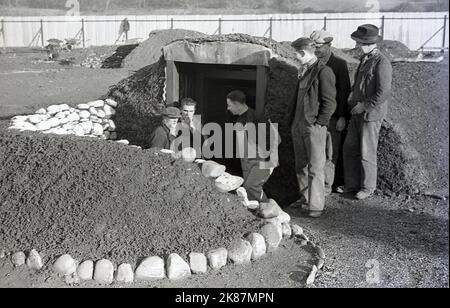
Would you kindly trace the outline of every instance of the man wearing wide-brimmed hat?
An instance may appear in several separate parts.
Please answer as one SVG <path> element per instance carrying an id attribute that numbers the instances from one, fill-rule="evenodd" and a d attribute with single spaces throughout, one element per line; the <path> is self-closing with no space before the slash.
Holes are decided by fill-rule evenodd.
<path id="1" fill-rule="evenodd" d="M 326 65 L 331 68 L 336 78 L 336 101 L 337 105 L 336 110 L 331 117 L 328 129 L 331 140 L 332 149 L 328 149 L 332 154 L 330 160 L 328 157 L 325 169 L 325 189 L 327 194 L 331 193 L 332 189 L 344 185 L 343 162 L 342 151 L 347 125 L 350 119 L 350 113 L 347 104 L 348 98 L 351 91 L 351 85 L 347 62 L 333 53 L 331 49 L 331 45 L 334 38 L 329 32 L 322 30 L 316 30 L 311 33 L 310 38 L 314 43 L 316 56 Z"/>
<path id="2" fill-rule="evenodd" d="M 170 149 L 170 146 L 173 140 L 175 140 L 177 131 L 177 126 L 178 122 L 181 117 L 181 113 L 179 109 L 175 107 L 167 107 L 162 114 L 162 120 L 159 126 L 156 127 L 151 135 L 150 140 L 150 147 L 165 149 Z"/>
<path id="3" fill-rule="evenodd" d="M 330 119 L 336 108 L 336 99 L 335 76 L 333 70 L 317 59 L 315 52 L 314 42 L 309 38 L 299 38 L 291 44 L 296 51 L 297 57 L 306 69 L 298 81 L 296 93 L 289 107 L 287 120 L 291 127 L 295 159 L 295 165 L 299 188 L 301 198 L 290 206 L 294 209 L 306 210 L 309 216 L 315 218 L 320 217 L 324 209 L 325 201 L 324 171 L 326 160 L 326 149 L 327 129 Z"/>
<path id="4" fill-rule="evenodd" d="M 351 37 L 364 54 L 356 73 L 354 85 L 348 103 L 352 114 L 344 144 L 344 169 L 345 187 L 339 188 L 340 192 L 356 192 L 355 198 L 362 200 L 369 197 L 376 190 L 377 174 L 377 148 L 381 124 L 387 113 L 389 99 L 391 94 L 392 68 L 391 64 L 387 57 L 378 50 L 377 45 L 382 39 L 376 26 L 369 24 L 358 26 L 356 31 L 352 33 Z"/>

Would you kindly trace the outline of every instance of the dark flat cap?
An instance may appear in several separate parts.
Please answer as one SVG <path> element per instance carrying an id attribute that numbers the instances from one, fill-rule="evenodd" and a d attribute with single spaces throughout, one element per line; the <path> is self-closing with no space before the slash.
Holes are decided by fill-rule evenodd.
<path id="1" fill-rule="evenodd" d="M 162 114 L 164 116 L 171 118 L 181 118 L 181 113 L 179 109 L 175 107 L 166 107 L 166 108 Z"/>
<path id="2" fill-rule="evenodd" d="M 306 47 L 312 47 L 314 46 L 314 42 L 309 38 L 305 37 L 300 37 L 302 38 L 299 38 L 293 42 L 292 42 L 291 46 L 296 49 L 302 49 Z"/>

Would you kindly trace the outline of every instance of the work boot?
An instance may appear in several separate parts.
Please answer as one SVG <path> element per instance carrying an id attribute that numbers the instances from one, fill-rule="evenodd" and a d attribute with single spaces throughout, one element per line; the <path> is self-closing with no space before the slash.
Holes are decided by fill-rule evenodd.
<path id="1" fill-rule="evenodd" d="M 308 216 L 313 218 L 317 218 L 321 217 L 321 216 L 323 212 L 321 211 L 309 211 L 309 212 Z"/>
<path id="2" fill-rule="evenodd" d="M 372 192 L 371 192 L 367 190 L 362 190 L 358 192 L 355 196 L 355 198 L 359 200 L 363 200 L 366 199 L 372 195 Z"/>

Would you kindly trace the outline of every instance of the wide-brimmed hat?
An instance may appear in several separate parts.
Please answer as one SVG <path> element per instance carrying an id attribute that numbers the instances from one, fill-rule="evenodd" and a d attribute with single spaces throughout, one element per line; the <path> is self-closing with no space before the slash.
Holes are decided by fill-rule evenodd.
<path id="1" fill-rule="evenodd" d="M 316 30 L 311 33 L 310 38 L 315 44 L 327 44 L 332 42 L 334 38 L 333 37 L 329 32 L 322 30 Z"/>
<path id="2" fill-rule="evenodd" d="M 181 118 L 181 113 L 179 109 L 175 107 L 166 107 L 166 108 L 162 114 L 164 116 L 170 118 Z"/>
<path id="3" fill-rule="evenodd" d="M 356 31 L 351 34 L 351 38 L 357 42 L 364 44 L 374 44 L 379 42 L 383 39 L 382 38 L 379 34 L 379 29 L 377 26 L 370 24 L 366 24 L 359 26 Z"/>
<path id="4" fill-rule="evenodd" d="M 303 49 L 306 47 L 314 47 L 314 43 L 310 38 L 304 37 L 300 37 L 302 38 L 299 38 L 293 42 L 292 42 L 291 46 L 296 49 L 298 50 L 302 50 Z"/>

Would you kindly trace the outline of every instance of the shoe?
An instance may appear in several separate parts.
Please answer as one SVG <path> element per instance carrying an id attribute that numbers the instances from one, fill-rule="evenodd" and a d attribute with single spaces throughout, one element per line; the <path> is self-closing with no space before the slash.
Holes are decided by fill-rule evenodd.
<path id="1" fill-rule="evenodd" d="M 308 216 L 313 218 L 317 218 L 321 217 L 322 213 L 322 211 L 309 211 L 309 212 Z"/>
<path id="2" fill-rule="evenodd" d="M 358 190 L 354 189 L 347 189 L 343 186 L 340 186 L 336 188 L 336 192 L 340 194 L 343 194 L 355 192 Z"/>
<path id="3" fill-rule="evenodd" d="M 356 193 L 355 198 L 359 200 L 363 200 L 366 199 L 372 195 L 372 192 L 364 190 L 363 190 Z"/>

